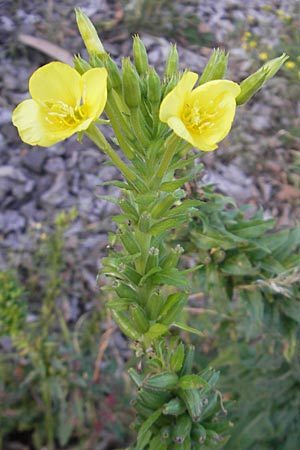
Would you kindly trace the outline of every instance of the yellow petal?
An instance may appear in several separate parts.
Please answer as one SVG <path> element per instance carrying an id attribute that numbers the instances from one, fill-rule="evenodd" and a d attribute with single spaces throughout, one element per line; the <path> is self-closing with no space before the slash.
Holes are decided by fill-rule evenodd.
<path id="1" fill-rule="evenodd" d="M 173 116 L 175 117 L 170 117 L 167 122 L 170 128 L 174 130 L 175 134 L 190 143 L 193 144 L 193 137 L 192 135 L 180 118 Z"/>
<path id="2" fill-rule="evenodd" d="M 207 130 L 203 130 L 203 139 L 205 139 L 208 145 L 212 145 L 220 141 L 226 137 L 230 130 L 234 119 L 236 108 L 236 102 L 234 97 L 229 94 L 224 94 L 221 103 L 214 119 L 211 123 L 211 126 Z"/>
<path id="3" fill-rule="evenodd" d="M 32 145 L 37 145 L 47 147 L 52 145 L 68 137 L 74 133 L 73 129 L 54 132 L 45 120 L 45 110 L 31 98 L 20 103 L 13 112 L 12 117 L 12 122 L 17 128 L 21 139 L 26 143 Z"/>
<path id="4" fill-rule="evenodd" d="M 213 101 L 222 94 L 229 93 L 235 98 L 238 96 L 241 90 L 238 84 L 228 80 L 214 80 L 209 82 L 205 83 L 193 90 L 191 94 L 191 98 L 192 102 L 196 97 L 199 101 L 199 106 L 206 108 L 209 103 Z"/>
<path id="5" fill-rule="evenodd" d="M 82 77 L 82 94 L 83 102 L 86 106 L 89 118 L 90 116 L 93 120 L 97 119 L 103 111 L 106 103 L 107 97 L 107 72 L 105 68 L 94 68 L 84 73 Z"/>
<path id="6" fill-rule="evenodd" d="M 35 71 L 29 81 L 29 90 L 32 98 L 38 102 L 49 102 L 54 103 L 61 102 L 74 108 L 81 95 L 80 81 L 81 77 L 75 69 L 65 63 L 59 62 L 52 62 L 45 65 Z"/>
<path id="7" fill-rule="evenodd" d="M 170 117 L 180 116 L 186 99 L 192 90 L 198 78 L 197 74 L 193 72 L 188 72 L 183 75 L 181 79 L 176 86 L 163 100 L 160 107 L 159 117 L 162 122 L 168 122 Z"/>

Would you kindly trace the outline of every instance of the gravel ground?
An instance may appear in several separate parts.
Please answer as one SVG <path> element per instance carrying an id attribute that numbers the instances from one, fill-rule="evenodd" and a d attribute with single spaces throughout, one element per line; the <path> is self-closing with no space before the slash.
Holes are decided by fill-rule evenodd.
<path id="1" fill-rule="evenodd" d="M 11 124 L 11 112 L 18 103 L 28 97 L 28 80 L 33 71 L 41 65 L 60 57 L 65 60 L 71 55 L 79 52 L 86 56 L 75 22 L 74 6 L 81 6 L 101 30 L 105 47 L 120 62 L 120 56 L 131 52 L 131 33 L 139 31 L 149 51 L 150 62 L 161 72 L 168 52 L 170 36 L 177 40 L 181 66 L 201 73 L 210 52 L 209 46 L 220 46 L 231 52 L 228 77 L 238 82 L 258 67 L 241 47 L 241 34 L 251 17 L 251 30 L 261 37 L 265 45 L 275 46 L 282 31 L 280 22 L 273 23 L 273 17 L 266 13 L 265 7 L 280 8 L 291 14 L 294 1 L 258 0 L 248 2 L 233 0 L 207 0 L 174 2 L 171 10 L 151 11 L 157 14 L 145 20 L 145 0 L 142 10 L 137 9 L 141 1 L 121 2 L 105 0 L 59 1 L 20 0 L 12 2 L 7 0 L 1 2 L 0 39 L 3 44 L 0 51 L 0 269 L 12 266 L 30 271 L 33 264 L 33 256 L 43 234 L 51 230 L 55 215 L 60 211 L 75 206 L 79 212 L 78 217 L 66 234 L 67 264 L 66 280 L 71 289 L 65 294 L 70 306 L 70 318 L 76 319 L 79 303 L 88 307 L 97 290 L 96 277 L 100 256 L 107 243 L 107 233 L 111 228 L 109 216 L 115 212 L 115 207 L 98 199 L 96 193 L 118 194 L 114 188 L 96 186 L 103 182 L 118 177 L 115 169 L 103 165 L 104 157 L 87 140 L 80 144 L 73 137 L 48 149 L 32 148 L 21 142 L 15 129 Z M 232 197 L 240 204 L 249 203 L 265 209 L 266 216 L 276 216 L 279 226 L 291 224 L 299 218 L 299 175 L 294 184 L 288 178 L 288 168 L 299 146 L 297 142 L 286 149 L 281 138 L 292 126 L 299 110 L 299 98 L 292 98 L 287 80 L 279 74 L 249 104 L 240 108 L 231 135 L 223 142 L 218 151 L 205 155 L 206 181 L 215 183 L 219 190 Z M 196 30 L 203 45 L 188 40 L 183 32 L 183 22 L 178 24 L 171 17 L 192 17 L 200 19 Z M 50 43 L 57 46 L 53 52 Z M 33 44 L 29 37 L 37 38 Z M 272 30 L 266 36 L 265 29 Z"/>

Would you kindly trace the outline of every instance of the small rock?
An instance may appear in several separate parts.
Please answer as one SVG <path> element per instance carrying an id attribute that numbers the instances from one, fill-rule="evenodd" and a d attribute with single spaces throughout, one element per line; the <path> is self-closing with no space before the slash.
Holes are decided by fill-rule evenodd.
<path id="1" fill-rule="evenodd" d="M 41 174 L 43 170 L 44 163 L 46 158 L 46 153 L 43 151 L 39 150 L 31 150 L 23 157 L 22 162 L 23 166 L 30 170 L 31 171 L 37 174 Z"/>
<path id="2" fill-rule="evenodd" d="M 0 213 L 0 227 L 4 234 L 7 234 L 13 231 L 17 231 L 22 229 L 26 226 L 26 221 L 24 217 L 19 214 L 18 212 L 12 210 L 8 210 L 3 213 Z"/>
<path id="3" fill-rule="evenodd" d="M 67 183 L 66 174 L 65 172 L 60 172 L 56 177 L 54 183 L 49 190 L 42 194 L 41 199 L 41 203 L 48 204 L 55 206 L 59 206 L 60 205 L 67 199 L 68 195 L 68 187 Z"/>
<path id="4" fill-rule="evenodd" d="M 45 170 L 49 173 L 57 174 L 58 173 L 65 170 L 65 166 L 66 166 L 64 159 L 58 156 L 54 157 L 52 157 L 48 159 L 45 165 Z"/>

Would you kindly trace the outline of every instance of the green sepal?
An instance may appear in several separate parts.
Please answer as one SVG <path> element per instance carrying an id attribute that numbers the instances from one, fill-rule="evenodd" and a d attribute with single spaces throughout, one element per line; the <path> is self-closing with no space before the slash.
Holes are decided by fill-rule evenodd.
<path id="1" fill-rule="evenodd" d="M 176 267 L 180 257 L 184 251 L 184 250 L 178 243 L 175 248 L 171 248 L 168 254 L 164 256 L 164 257 L 161 262 L 161 266 L 164 270 L 165 269 L 173 267 Z"/>
<path id="2" fill-rule="evenodd" d="M 278 57 L 266 62 L 263 66 L 254 73 L 241 82 L 240 86 L 241 92 L 236 99 L 237 106 L 245 103 L 263 86 L 266 81 L 274 76 L 284 63 L 289 57 L 284 53 L 279 57 Z"/>
<path id="3" fill-rule="evenodd" d="M 135 217 L 136 222 L 138 221 L 139 217 L 139 216 L 138 212 L 133 204 L 127 200 L 123 198 L 122 199 L 118 201 L 118 203 L 120 207 L 125 214 L 129 214 L 132 216 L 130 217 Z"/>
<path id="4" fill-rule="evenodd" d="M 111 311 L 111 315 L 113 319 L 122 332 L 124 334 L 129 338 L 135 341 L 139 340 L 141 336 L 142 335 L 138 332 L 133 324 L 125 313 L 121 311 L 116 311 L 112 309 Z"/>
<path id="5" fill-rule="evenodd" d="M 177 384 L 178 380 L 178 377 L 176 373 L 171 371 L 166 371 L 151 376 L 144 381 L 144 386 L 145 386 L 149 389 L 156 391 L 160 391 L 171 390 L 175 388 Z"/>
<path id="6" fill-rule="evenodd" d="M 141 275 L 132 267 L 128 265 L 126 265 L 126 267 L 122 270 L 120 270 L 122 276 L 123 276 L 132 283 L 138 286 L 141 279 Z M 139 256 L 138 254 L 137 256 Z"/>
<path id="7" fill-rule="evenodd" d="M 190 435 L 192 424 L 191 418 L 186 414 L 180 415 L 177 419 L 172 431 L 172 437 L 174 442 L 180 444 L 182 444 L 186 438 Z"/>
<path id="8" fill-rule="evenodd" d="M 190 344 L 185 347 L 185 353 L 183 365 L 181 370 L 179 374 L 180 377 L 187 374 L 190 374 L 192 370 L 193 366 L 195 351 L 195 346 Z"/>
<path id="9" fill-rule="evenodd" d="M 177 346 L 173 353 L 171 357 L 170 363 L 170 367 L 172 371 L 178 372 L 182 367 L 184 359 L 184 355 L 185 351 L 184 345 L 181 341 Z"/>
<path id="10" fill-rule="evenodd" d="M 120 298 L 116 300 L 111 300 L 106 304 L 107 308 L 117 311 L 127 311 L 129 307 L 132 302 L 132 299 L 124 298 Z"/>
<path id="11" fill-rule="evenodd" d="M 176 46 L 176 44 L 171 44 L 171 46 L 167 60 L 165 69 L 164 76 L 165 79 L 169 79 L 171 78 L 178 73 L 178 54 Z"/>
<path id="12" fill-rule="evenodd" d="M 166 300 L 160 316 L 159 318 L 160 322 L 166 325 L 170 325 L 177 317 L 180 313 L 185 305 L 187 298 L 187 293 L 183 291 L 184 292 L 179 292 L 172 294 L 169 295 Z"/>
<path id="13" fill-rule="evenodd" d="M 206 430 L 203 425 L 202 425 L 198 423 L 194 423 L 192 427 L 191 434 L 192 439 L 197 442 L 197 443 L 202 444 L 205 442 L 206 438 Z"/>
<path id="14" fill-rule="evenodd" d="M 115 288 L 116 293 L 117 293 L 120 298 L 127 298 L 135 302 L 139 302 L 140 298 L 136 291 L 126 284 L 122 283 L 123 282 L 118 282 L 117 286 Z"/>
<path id="15" fill-rule="evenodd" d="M 86 72 L 92 68 L 92 66 L 86 61 L 78 54 L 79 55 L 74 55 L 73 62 L 74 60 L 74 67 L 80 75 L 81 75 Z"/>
<path id="16" fill-rule="evenodd" d="M 151 211 L 152 218 L 157 219 L 161 219 L 166 211 L 179 199 L 172 193 L 172 194 L 165 195 L 165 196 L 157 201 Z"/>
<path id="17" fill-rule="evenodd" d="M 149 252 L 145 269 L 146 273 L 152 269 L 160 267 L 159 266 L 159 248 L 155 247 L 151 247 L 149 250 Z"/>
<path id="18" fill-rule="evenodd" d="M 163 440 L 162 439 L 160 435 L 157 435 L 152 438 L 150 443 L 149 446 L 149 450 L 168 450 L 169 446 L 168 447 L 168 443 Z"/>
<path id="19" fill-rule="evenodd" d="M 130 305 L 129 309 L 130 311 L 131 319 L 136 328 L 140 333 L 144 333 L 148 331 L 150 326 L 148 321 L 144 310 L 137 304 L 135 303 Z"/>
<path id="20" fill-rule="evenodd" d="M 182 414 L 186 411 L 186 407 L 184 402 L 180 399 L 176 397 L 172 399 L 167 403 L 163 405 L 162 412 L 165 416 L 166 415 L 178 416 Z"/>
<path id="21" fill-rule="evenodd" d="M 135 384 L 138 388 L 142 387 L 145 376 L 143 374 L 139 374 L 134 368 L 129 368 L 128 371 L 128 373 L 130 377 Z"/>
<path id="22" fill-rule="evenodd" d="M 148 298 L 146 306 L 147 316 L 148 316 L 150 320 L 156 320 L 159 316 L 162 310 L 164 303 L 164 299 L 159 293 L 155 292 Z"/>
<path id="23" fill-rule="evenodd" d="M 205 83 L 213 80 L 222 79 L 224 76 L 227 68 L 228 58 L 228 52 L 226 55 L 224 51 L 218 49 L 214 49 L 212 54 L 201 76 L 199 82 L 199 86 Z"/>
<path id="24" fill-rule="evenodd" d="M 205 379 L 198 375 L 194 374 L 187 375 L 183 375 L 183 376 L 179 378 L 178 385 L 181 389 L 199 389 L 205 386 L 210 388 L 210 385 Z"/>
<path id="25" fill-rule="evenodd" d="M 141 92 L 139 78 L 135 68 L 131 63 L 130 58 L 127 57 L 122 59 L 123 85 L 123 97 L 126 104 L 129 108 L 136 108 L 140 105 L 141 99 Z"/>
<path id="26" fill-rule="evenodd" d="M 147 211 L 144 211 L 140 216 L 138 223 L 138 227 L 140 231 L 144 233 L 148 233 L 151 228 L 152 222 L 151 214 Z"/>
<path id="27" fill-rule="evenodd" d="M 151 390 L 147 389 L 145 386 L 140 390 L 139 394 L 139 398 L 144 402 L 145 406 L 146 406 L 155 410 L 158 408 L 162 407 L 164 403 L 170 399 L 170 393 L 168 392 L 164 392 L 160 391 L 158 392 Z"/>
<path id="28" fill-rule="evenodd" d="M 157 73 L 153 67 L 151 67 L 148 74 L 147 79 L 147 97 L 150 103 L 154 105 L 159 105 L 159 104 L 161 100 L 161 82 L 160 78 Z"/>
<path id="29" fill-rule="evenodd" d="M 149 68 L 148 58 L 146 49 L 144 44 L 138 35 L 133 36 L 133 52 L 134 64 L 137 70 L 137 71 L 140 75 L 144 75 L 148 72 Z"/>
<path id="30" fill-rule="evenodd" d="M 179 396 L 184 402 L 191 418 L 194 422 L 198 422 L 200 420 L 203 409 L 200 392 L 196 389 L 189 389 L 185 390 L 179 390 L 178 392 Z"/>
<path id="31" fill-rule="evenodd" d="M 128 230 L 123 231 L 121 230 L 120 234 L 119 232 L 119 237 L 124 247 L 130 255 L 134 254 L 136 255 L 140 254 L 141 250 L 139 245 L 134 235 L 131 231 L 126 231 Z"/>

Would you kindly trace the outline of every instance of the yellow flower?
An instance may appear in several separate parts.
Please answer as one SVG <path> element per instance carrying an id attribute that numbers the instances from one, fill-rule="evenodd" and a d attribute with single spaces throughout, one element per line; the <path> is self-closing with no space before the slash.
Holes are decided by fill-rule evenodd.
<path id="1" fill-rule="evenodd" d="M 260 60 L 267 60 L 268 58 L 268 54 L 266 52 L 263 52 L 259 53 L 259 56 Z"/>
<path id="2" fill-rule="evenodd" d="M 249 42 L 249 48 L 253 48 L 257 47 L 257 42 L 253 40 L 252 40 L 250 41 Z"/>
<path id="3" fill-rule="evenodd" d="M 295 68 L 296 64 L 292 61 L 289 61 L 285 63 L 285 67 L 288 69 L 292 69 Z"/>
<path id="4" fill-rule="evenodd" d="M 180 137 L 190 143 L 195 147 L 203 151 L 210 151 L 217 148 L 217 143 L 221 141 L 229 132 L 235 115 L 236 103 L 235 98 L 240 94 L 240 88 L 236 83 L 226 80 L 214 80 L 203 84 L 193 89 L 198 77 L 197 73 L 187 72 L 183 76 L 175 88 L 166 96 L 162 102 L 159 115 L 161 121 L 167 123 L 172 130 Z"/>
<path id="5" fill-rule="evenodd" d="M 87 71 L 82 76 L 72 67 L 61 62 L 51 62 L 35 71 L 29 81 L 29 91 L 32 98 L 21 102 L 15 109 L 12 116 L 13 123 L 18 129 L 19 134 L 22 140 L 30 145 L 49 146 L 67 138 L 77 132 L 85 130 L 97 119 L 104 109 L 107 97 L 107 73 L 105 68 L 94 68 Z"/>

